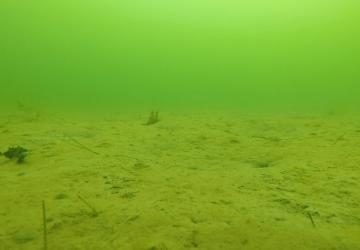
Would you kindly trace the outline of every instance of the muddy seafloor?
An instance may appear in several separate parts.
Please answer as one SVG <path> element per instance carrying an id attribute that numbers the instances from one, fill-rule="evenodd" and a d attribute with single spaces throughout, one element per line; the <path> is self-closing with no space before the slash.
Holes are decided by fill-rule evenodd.
<path id="1" fill-rule="evenodd" d="M 150 126 L 144 126 L 148 115 L 141 113 L 128 115 L 116 115 L 99 118 L 84 118 L 72 116 L 38 116 L 14 115 L 1 117 L 0 128 L 0 151 L 6 150 L 9 146 L 20 145 L 30 150 L 24 164 L 0 156 L 0 249 L 42 249 L 44 242 L 43 233 L 42 200 L 46 203 L 47 249 L 132 249 L 136 250 L 193 249 L 271 249 L 278 250 L 301 249 L 344 249 L 351 250 L 360 249 L 360 121 L 352 117 L 322 116 L 283 116 L 198 113 L 162 113 L 160 122 Z"/>

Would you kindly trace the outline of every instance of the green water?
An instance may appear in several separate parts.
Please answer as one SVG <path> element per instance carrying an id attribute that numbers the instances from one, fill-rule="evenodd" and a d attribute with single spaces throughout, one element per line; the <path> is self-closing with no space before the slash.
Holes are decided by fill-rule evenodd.
<path id="1" fill-rule="evenodd" d="M 350 0 L 306 0 L 302 1 L 288 0 L 223 1 L 157 0 L 152 1 L 130 0 L 85 1 L 81 0 L 43 1 L 39 0 L 27 1 L 2 0 L 0 4 L 0 77 L 2 105 L 14 105 L 16 100 L 44 107 L 78 108 L 92 109 L 96 107 L 117 109 L 127 107 L 170 109 L 175 107 L 198 108 L 216 107 L 249 110 L 320 110 L 326 112 L 333 110 L 345 111 L 354 110 L 359 103 L 360 57 L 359 2 Z"/>
<path id="2" fill-rule="evenodd" d="M 66 250 L 75 249 L 98 250 L 260 250 L 360 250 L 360 159 L 359 155 L 360 133 L 359 107 L 360 103 L 360 0 L 67 0 L 0 0 L 0 250 Z"/>

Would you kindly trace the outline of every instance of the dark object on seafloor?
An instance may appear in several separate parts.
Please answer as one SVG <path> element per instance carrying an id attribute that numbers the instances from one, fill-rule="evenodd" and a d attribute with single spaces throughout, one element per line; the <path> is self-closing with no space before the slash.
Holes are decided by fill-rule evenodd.
<path id="1" fill-rule="evenodd" d="M 151 125 L 156 123 L 159 122 L 158 111 L 154 112 L 153 110 L 150 114 L 149 118 L 146 124 L 144 125 Z"/>
<path id="2" fill-rule="evenodd" d="M 0 151 L 0 155 L 4 155 L 6 157 L 10 159 L 17 159 L 17 163 L 22 163 L 24 162 L 28 152 L 28 150 L 20 146 L 15 146 L 17 147 L 9 147 L 8 150 L 2 153 Z"/>

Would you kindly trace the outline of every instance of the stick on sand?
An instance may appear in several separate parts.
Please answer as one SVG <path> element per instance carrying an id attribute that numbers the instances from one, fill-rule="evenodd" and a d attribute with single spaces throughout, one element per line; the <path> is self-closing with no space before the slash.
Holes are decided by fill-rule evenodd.
<path id="1" fill-rule="evenodd" d="M 44 250 L 47 250 L 48 249 L 47 244 L 47 232 L 46 215 L 46 211 L 45 202 L 43 199 L 42 203 L 42 207 L 43 219 L 43 236 Z"/>
<path id="2" fill-rule="evenodd" d="M 313 227 L 315 228 L 316 226 L 312 216 L 310 212 L 307 213 L 307 214 L 311 222 Z"/>
<path id="3" fill-rule="evenodd" d="M 97 217 L 99 214 L 95 208 L 83 198 L 79 195 L 78 194 L 78 198 L 92 211 L 91 215 L 94 217 Z"/>

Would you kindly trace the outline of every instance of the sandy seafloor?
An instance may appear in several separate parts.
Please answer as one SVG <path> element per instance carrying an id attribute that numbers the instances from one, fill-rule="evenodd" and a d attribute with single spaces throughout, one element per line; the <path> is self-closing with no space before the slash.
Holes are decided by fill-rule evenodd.
<path id="1" fill-rule="evenodd" d="M 61 115 L 35 116 L 22 114 L 0 117 L 0 151 L 6 150 L 10 146 L 19 145 L 31 151 L 23 165 L 0 156 L 0 249 L 43 249 L 42 199 L 46 203 L 48 249 L 78 249 L 97 250 L 116 249 L 153 250 L 176 249 L 264 249 L 289 250 L 293 249 L 350 250 L 360 249 L 360 118 L 348 116 L 283 116 L 207 113 L 167 113 L 163 112 L 159 123 L 151 126 L 142 125 L 147 119 L 147 113 L 122 114 L 88 118 Z"/>

